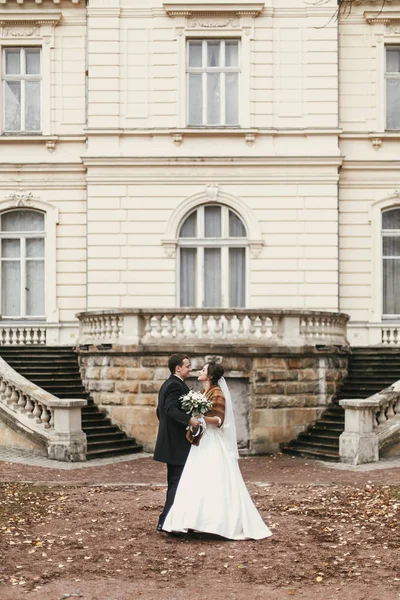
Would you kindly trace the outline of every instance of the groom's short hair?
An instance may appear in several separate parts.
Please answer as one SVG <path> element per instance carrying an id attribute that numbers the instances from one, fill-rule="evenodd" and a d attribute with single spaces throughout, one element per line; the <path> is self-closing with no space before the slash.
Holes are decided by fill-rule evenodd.
<path id="1" fill-rule="evenodd" d="M 188 356 L 181 353 L 175 353 L 170 356 L 170 357 L 168 361 L 168 366 L 171 373 L 174 374 L 177 366 L 182 366 L 184 360 L 187 359 L 189 360 Z"/>

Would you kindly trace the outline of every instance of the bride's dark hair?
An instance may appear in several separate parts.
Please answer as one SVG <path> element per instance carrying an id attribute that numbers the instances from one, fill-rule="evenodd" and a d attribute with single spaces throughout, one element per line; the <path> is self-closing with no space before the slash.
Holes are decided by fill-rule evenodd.
<path id="1" fill-rule="evenodd" d="M 212 385 L 216 385 L 218 384 L 218 380 L 224 375 L 224 370 L 221 364 L 212 361 L 208 363 L 207 374 L 209 378 Z"/>

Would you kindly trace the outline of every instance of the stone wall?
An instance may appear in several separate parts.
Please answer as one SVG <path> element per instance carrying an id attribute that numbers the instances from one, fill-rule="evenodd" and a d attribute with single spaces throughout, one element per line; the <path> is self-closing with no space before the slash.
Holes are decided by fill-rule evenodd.
<path id="1" fill-rule="evenodd" d="M 211 355 L 196 349 L 190 353 L 194 373 L 213 356 L 222 362 L 228 382 L 237 379 L 248 381 L 248 393 L 241 401 L 247 415 L 249 432 L 248 452 L 253 453 L 267 453 L 279 451 L 281 444 L 294 438 L 318 417 L 324 408 L 329 404 L 347 373 L 347 353 L 336 348 L 327 348 L 320 350 L 313 348 L 288 348 L 256 350 L 247 348 L 240 352 L 231 348 Z M 113 347 L 109 350 L 93 347 L 79 351 L 82 377 L 86 387 L 99 407 L 109 414 L 113 422 L 121 427 L 128 435 L 136 438 L 148 452 L 153 450 L 158 424 L 155 412 L 159 387 L 169 375 L 167 365 L 168 357 L 174 350 L 165 352 Z"/>

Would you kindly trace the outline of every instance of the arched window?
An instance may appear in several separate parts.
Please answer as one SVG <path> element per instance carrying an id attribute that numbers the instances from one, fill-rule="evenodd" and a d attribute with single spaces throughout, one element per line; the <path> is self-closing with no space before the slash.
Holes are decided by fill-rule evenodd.
<path id="1" fill-rule="evenodd" d="M 383 314 L 386 316 L 400 316 L 400 208 L 395 208 L 382 211 L 382 248 L 383 266 L 382 270 L 383 274 Z"/>
<path id="2" fill-rule="evenodd" d="M 240 217 L 226 206 L 207 204 L 199 207 L 188 215 L 182 223 L 179 233 L 180 306 L 191 307 L 244 307 L 246 302 L 246 271 L 247 237 L 245 227 Z"/>
<path id="3" fill-rule="evenodd" d="M 1 316 L 4 318 L 45 317 L 45 218 L 44 213 L 34 210 L 24 210 L 6 211 L 0 215 L 1 258 Z"/>

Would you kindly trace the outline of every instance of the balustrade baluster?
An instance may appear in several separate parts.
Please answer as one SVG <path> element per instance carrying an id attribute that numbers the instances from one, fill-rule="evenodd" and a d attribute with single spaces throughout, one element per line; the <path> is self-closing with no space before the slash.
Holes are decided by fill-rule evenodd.
<path id="1" fill-rule="evenodd" d="M 26 396 L 22 393 L 20 393 L 18 402 L 18 406 L 21 413 L 25 412 L 26 398 Z"/>
<path id="2" fill-rule="evenodd" d="M 35 418 L 36 422 L 37 423 L 41 423 L 41 415 L 42 411 L 41 406 L 40 406 L 38 401 L 35 400 L 34 403 L 33 417 Z"/>
<path id="3" fill-rule="evenodd" d="M 400 414 L 400 395 L 399 395 L 395 404 L 394 408 L 395 414 Z M 1 387 L 0 389 L 0 394 L 1 392 Z"/>
<path id="4" fill-rule="evenodd" d="M 39 337 L 38 330 L 37 328 L 33 328 L 33 344 L 39 344 Z"/>
<path id="5" fill-rule="evenodd" d="M 250 337 L 255 337 L 256 329 L 257 331 L 256 325 L 256 321 L 258 318 L 258 316 L 256 316 L 250 315 L 249 318 L 250 321 L 249 330 Z"/>
<path id="6" fill-rule="evenodd" d="M 33 418 L 34 414 L 33 416 L 34 402 L 33 404 L 30 396 L 27 396 L 27 400 L 25 406 L 25 411 L 27 414 L 29 418 Z"/>
<path id="7" fill-rule="evenodd" d="M 196 315 L 189 315 L 190 323 L 190 337 L 196 337 Z"/>
<path id="8" fill-rule="evenodd" d="M 181 340 L 184 336 L 184 315 L 180 314 L 176 316 L 176 338 Z"/>
<path id="9" fill-rule="evenodd" d="M 50 415 L 46 406 L 47 405 L 42 404 L 41 423 L 45 426 L 43 427 L 47 429 L 50 428 L 50 424 L 49 423 L 50 419 Z"/>
<path id="10" fill-rule="evenodd" d="M 53 430 L 54 426 L 54 409 L 49 408 L 50 416 L 49 425 Z"/>
<path id="11" fill-rule="evenodd" d="M 388 406 L 386 415 L 388 420 L 394 417 L 395 415 L 394 407 L 395 403 L 395 400 L 391 400 L 388 402 Z"/>
<path id="12" fill-rule="evenodd" d="M 12 388 L 8 383 L 4 394 L 4 397 L 5 401 L 8 405 L 10 402 L 10 401 L 12 394 L 13 390 Z"/>
<path id="13" fill-rule="evenodd" d="M 203 314 L 200 318 L 201 318 L 200 337 L 206 340 L 209 336 L 209 318 L 211 318 L 207 315 Z"/>
<path id="14" fill-rule="evenodd" d="M 243 337 L 245 332 L 244 325 L 244 321 L 245 317 L 242 315 L 237 315 L 238 323 L 238 335 L 239 337 Z"/>
<path id="15" fill-rule="evenodd" d="M 228 315 L 225 317 L 226 321 L 226 335 L 225 337 L 229 339 L 230 338 L 231 338 L 233 333 L 232 322 L 232 315 Z"/>
<path id="16" fill-rule="evenodd" d="M 155 315 L 152 320 L 155 325 L 153 328 L 153 332 L 155 332 L 155 337 L 160 338 L 162 334 L 162 315 Z"/>
<path id="17" fill-rule="evenodd" d="M 111 318 L 110 316 L 105 318 L 105 335 L 108 339 L 112 337 L 113 331 L 112 316 Z"/>
<path id="18" fill-rule="evenodd" d="M 151 326 L 150 319 L 151 319 L 149 315 L 145 315 L 145 324 L 143 337 L 146 341 L 149 337 L 150 339 L 151 330 Z"/>
<path id="19" fill-rule="evenodd" d="M 215 323 L 214 332 L 214 336 L 218 338 L 221 337 L 222 328 L 221 323 L 221 318 L 223 318 L 219 315 L 215 316 L 214 317 Z"/>
<path id="20" fill-rule="evenodd" d="M 378 424 L 382 424 L 386 422 L 387 418 L 386 417 L 386 404 L 382 404 L 380 407 L 378 418 L 377 417 Z"/>
<path id="21" fill-rule="evenodd" d="M 10 401 L 12 409 L 16 411 L 18 409 L 19 393 L 16 388 L 13 388 L 12 395 L 11 393 Z"/>
<path id="22" fill-rule="evenodd" d="M 6 381 L 3 379 L 2 378 L 0 385 L 0 396 L 1 400 L 4 400 L 4 393 L 6 389 Z"/>
<path id="23" fill-rule="evenodd" d="M 168 315 L 164 315 L 160 317 L 160 323 L 161 327 L 160 336 L 162 338 L 168 338 L 169 336 L 169 317 Z"/>

